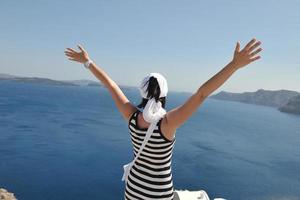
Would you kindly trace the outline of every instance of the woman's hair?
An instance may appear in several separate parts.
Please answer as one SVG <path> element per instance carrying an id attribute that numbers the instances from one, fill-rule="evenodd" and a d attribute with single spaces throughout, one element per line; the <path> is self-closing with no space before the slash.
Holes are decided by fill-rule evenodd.
<path id="1" fill-rule="evenodd" d="M 145 85 L 149 82 L 147 90 L 147 98 L 151 99 L 152 98 L 154 97 L 157 103 L 158 99 L 162 104 L 162 107 L 165 108 L 166 98 L 167 97 L 163 97 L 159 98 L 160 94 L 160 88 L 158 82 L 156 78 L 152 76 L 152 77 L 148 78 L 150 79 L 145 83 Z M 148 99 L 144 98 L 142 98 L 142 102 L 136 107 L 140 108 L 144 108 L 146 105 L 148 101 Z"/>

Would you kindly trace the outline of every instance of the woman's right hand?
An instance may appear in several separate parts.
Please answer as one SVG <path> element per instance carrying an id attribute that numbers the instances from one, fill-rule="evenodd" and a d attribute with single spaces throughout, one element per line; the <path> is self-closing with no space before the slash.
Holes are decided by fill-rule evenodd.
<path id="1" fill-rule="evenodd" d="M 88 61 L 89 59 L 88 53 L 87 52 L 81 45 L 77 45 L 80 50 L 79 52 L 76 51 L 70 48 L 66 48 L 66 50 L 64 52 L 66 56 L 67 56 L 69 60 L 75 61 L 80 63 L 84 63 Z"/>
<path id="2" fill-rule="evenodd" d="M 262 49 L 262 48 L 255 49 L 260 46 L 261 42 L 256 40 L 257 39 L 252 39 L 240 52 L 240 44 L 241 43 L 237 42 L 236 47 L 234 53 L 233 59 L 231 62 L 235 68 L 239 69 L 247 65 L 256 60 L 260 59 L 261 57 L 257 55 Z"/>

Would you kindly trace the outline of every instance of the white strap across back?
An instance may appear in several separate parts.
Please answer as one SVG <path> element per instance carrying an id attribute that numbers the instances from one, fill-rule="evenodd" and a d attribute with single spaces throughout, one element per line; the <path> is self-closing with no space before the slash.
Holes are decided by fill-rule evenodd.
<path id="1" fill-rule="evenodd" d="M 142 151 L 154 130 L 158 121 L 156 120 L 157 121 L 153 121 L 148 128 L 144 139 L 142 144 L 139 150 L 137 155 L 135 156 L 134 160 L 129 163 L 125 165 L 123 165 L 123 170 L 124 170 L 122 178 L 122 181 L 125 181 L 126 184 L 128 177 L 128 176 L 131 168 L 135 162 Z"/>

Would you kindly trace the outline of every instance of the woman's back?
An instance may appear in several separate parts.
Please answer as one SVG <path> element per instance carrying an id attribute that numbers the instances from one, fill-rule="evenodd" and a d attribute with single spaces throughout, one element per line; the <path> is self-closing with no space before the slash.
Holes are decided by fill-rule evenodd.
<path id="1" fill-rule="evenodd" d="M 162 118 L 157 124 L 151 136 L 142 152 L 134 164 L 130 171 L 126 185 L 124 199 L 162 199 L 169 200 L 173 199 L 173 195 L 174 189 L 173 184 L 171 162 L 173 150 L 175 142 L 175 136 L 172 141 L 168 139 L 161 133 L 161 126 Z M 143 128 L 139 126 L 138 121 L 138 114 L 142 112 L 138 110 L 134 112 L 130 118 L 128 125 L 133 146 L 134 152 L 135 157 L 141 145 L 147 132 L 147 128 Z"/>

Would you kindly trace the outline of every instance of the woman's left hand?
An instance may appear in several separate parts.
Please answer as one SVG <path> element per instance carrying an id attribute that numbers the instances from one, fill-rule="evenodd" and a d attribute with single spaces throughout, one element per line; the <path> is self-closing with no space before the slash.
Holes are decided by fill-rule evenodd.
<path id="1" fill-rule="evenodd" d="M 258 48 L 261 44 L 261 42 L 256 40 L 257 39 L 252 39 L 241 51 L 240 48 L 240 44 L 241 43 L 237 42 L 236 47 L 234 53 L 233 59 L 231 62 L 237 69 L 241 68 L 251 63 L 252 62 L 257 60 L 261 58 L 259 55 L 257 55 L 262 49 L 263 48 Z"/>
<path id="2" fill-rule="evenodd" d="M 89 59 L 88 53 L 87 52 L 81 45 L 77 45 L 80 50 L 80 52 L 78 52 L 70 48 L 66 48 L 66 50 L 64 52 L 66 56 L 67 56 L 69 60 L 75 61 L 80 63 L 84 63 L 88 61 Z"/>

